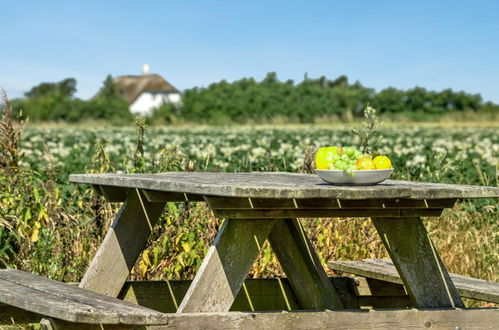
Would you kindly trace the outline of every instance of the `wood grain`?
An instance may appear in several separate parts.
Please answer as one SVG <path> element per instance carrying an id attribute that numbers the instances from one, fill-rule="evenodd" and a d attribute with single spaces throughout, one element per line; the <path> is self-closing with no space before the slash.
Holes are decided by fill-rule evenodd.
<path id="1" fill-rule="evenodd" d="M 332 261 L 328 262 L 329 268 L 339 271 L 355 274 L 369 278 L 401 284 L 403 283 L 390 259 L 366 259 L 362 261 Z M 492 282 L 451 273 L 449 274 L 461 297 L 470 298 L 495 303 L 499 303 L 499 283 Z"/>
<path id="2" fill-rule="evenodd" d="M 220 209 L 212 210 L 217 217 L 224 218 L 251 219 L 278 219 L 293 218 L 342 217 L 391 217 L 391 218 L 420 216 L 431 217 L 439 217 L 444 209 L 431 209 L 429 208 L 421 209 L 362 209 L 357 209 Z"/>
<path id="3" fill-rule="evenodd" d="M 330 198 L 345 199 L 376 199 L 385 198 L 426 199 L 483 198 L 499 198 L 499 187 L 493 187 L 404 181 L 388 180 L 375 185 L 365 186 L 330 185 L 324 182 L 316 175 L 278 172 L 224 173 L 195 172 L 170 172 L 155 174 L 129 174 L 123 173 L 109 174 L 74 174 L 70 176 L 70 182 L 144 189 L 173 192 L 190 193 L 194 194 L 233 197 L 292 199 Z"/>
<path id="4" fill-rule="evenodd" d="M 50 317 L 73 322 L 94 323 L 119 324 L 157 324 L 165 321 L 164 314 L 156 311 L 83 289 L 39 276 L 16 270 L 0 270 L 0 300 L 12 306 Z"/>
<path id="5" fill-rule="evenodd" d="M 245 290 L 240 290 L 229 311 L 254 311 L 299 310 L 303 309 L 294 291 L 291 286 L 290 281 L 286 278 L 257 278 L 244 280 Z M 192 281 L 186 280 L 180 280 L 176 281 L 143 281 L 127 282 L 119 296 L 122 299 L 156 310 L 167 313 L 172 313 L 177 311 L 177 302 L 180 302 L 185 295 Z M 364 306 L 372 306 L 366 304 L 366 297 L 374 298 L 370 295 L 356 295 L 354 287 L 357 287 L 353 278 L 349 277 L 330 277 L 329 280 L 336 291 L 344 307 L 352 309 L 359 308 L 359 302 Z M 391 307 L 385 304 L 381 301 L 375 306 L 380 307 Z M 375 297 L 385 297 L 390 296 L 385 294 Z M 392 306 L 395 307 L 405 307 L 406 305 Z M 360 284 L 361 288 L 365 284 Z"/>
<path id="6" fill-rule="evenodd" d="M 436 208 L 452 208 L 457 199 L 436 199 L 432 200 L 420 199 L 403 199 L 399 198 L 393 199 L 342 199 L 344 200 L 323 198 L 311 199 L 282 199 L 260 198 L 221 197 L 212 196 L 206 196 L 205 198 L 212 209 L 313 209 L 393 209 L 413 209 Z"/>
<path id="7" fill-rule="evenodd" d="M 80 284 L 80 287 L 113 297 L 118 295 L 127 277 L 144 247 L 153 227 L 164 209 L 164 203 L 149 203 L 143 195 L 134 189 L 128 196 L 127 200 L 122 207 L 85 274 Z"/>
<path id="8" fill-rule="evenodd" d="M 246 220 L 229 219 L 224 222 L 206 256 L 177 312 L 221 312 L 229 310 L 242 286 L 243 282 L 256 258 L 263 244 L 267 238 L 274 224 L 274 221 Z"/>
<path id="9" fill-rule="evenodd" d="M 420 218 L 372 218 L 373 222 L 415 306 L 423 308 L 452 307 L 464 307 L 463 303 L 445 267 L 432 243 Z"/>
<path id="10" fill-rule="evenodd" d="M 283 270 L 287 276 L 296 295 L 303 309 L 323 309 L 342 308 L 343 306 L 334 288 L 329 280 L 301 223 L 296 219 L 285 219 L 276 221 L 269 237 L 269 241 Z"/>
<path id="11" fill-rule="evenodd" d="M 141 190 L 144 194 L 149 202 L 200 202 L 198 201 L 204 202 L 203 195 L 190 194 L 178 192 L 168 192 L 149 190 Z"/>
<path id="12" fill-rule="evenodd" d="M 406 310 L 362 310 L 354 311 L 350 310 L 340 311 L 279 312 L 253 313 L 230 312 L 226 313 L 199 313 L 169 314 L 168 323 L 164 325 L 150 326 L 142 328 L 149 330 L 178 329 L 301 329 L 418 329 L 491 329 L 495 330 L 499 321 L 499 309 L 450 309 L 428 310 L 404 309 Z M 105 326 L 101 327 L 66 323 L 65 327 L 61 326 L 57 329 L 86 330 L 117 329 Z"/>

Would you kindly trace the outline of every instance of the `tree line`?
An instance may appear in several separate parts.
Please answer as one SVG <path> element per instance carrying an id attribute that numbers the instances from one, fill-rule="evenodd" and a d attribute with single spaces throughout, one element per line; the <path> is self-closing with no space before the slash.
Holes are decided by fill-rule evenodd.
<path id="1" fill-rule="evenodd" d="M 19 98 L 11 100 L 12 108 L 17 112 L 17 116 L 23 119 L 27 118 L 31 121 L 61 121 L 74 122 L 93 119 L 98 120 L 109 120 L 118 123 L 125 123 L 133 120 L 133 115 L 129 112 L 127 103 L 122 96 L 122 92 L 114 82 L 113 78 L 108 75 L 104 81 L 98 95 L 91 99 L 86 101 L 75 97 L 77 81 L 73 78 L 68 78 L 59 82 L 51 83 L 45 82 L 35 86 L 25 93 L 23 98 Z"/>
<path id="2" fill-rule="evenodd" d="M 468 111 L 474 113 L 499 111 L 499 106 L 491 102 L 484 102 L 480 95 L 447 89 L 440 91 L 433 91 L 420 87 L 404 90 L 391 87 L 376 91 L 356 81 L 352 83 L 343 75 L 331 80 L 323 76 L 315 79 L 306 77 L 298 84 L 292 80 L 280 81 L 275 72 L 270 72 L 260 82 L 252 78 L 245 78 L 232 82 L 222 81 L 211 84 L 206 87 L 195 87 L 184 91 L 181 105 L 165 104 L 153 110 L 148 119 L 152 122 L 167 123 L 177 121 L 183 121 L 207 123 L 256 122 L 268 122 L 278 118 L 294 122 L 309 123 L 325 118 L 337 118 L 341 120 L 350 120 L 357 116 L 361 116 L 366 105 L 370 104 L 383 116 L 397 116 L 415 120 L 433 119 L 445 114 Z M 118 122 L 130 121 L 133 116 L 128 110 L 128 103 L 123 99 L 121 90 L 113 81 L 112 76 L 108 76 L 97 96 L 87 101 L 75 98 L 76 80 L 71 78 L 55 83 L 43 83 L 34 87 L 21 98 L 12 101 L 14 108 L 23 110 L 23 116 L 28 116 L 31 121 L 46 120 L 78 121 L 88 119 L 103 119 Z"/>

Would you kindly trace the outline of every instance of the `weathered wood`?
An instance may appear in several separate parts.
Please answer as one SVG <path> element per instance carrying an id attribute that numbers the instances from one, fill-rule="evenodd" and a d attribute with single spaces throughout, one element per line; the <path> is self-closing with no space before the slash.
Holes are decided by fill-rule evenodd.
<path id="1" fill-rule="evenodd" d="M 343 306 L 335 290 L 327 276 L 313 248 L 301 223 L 296 219 L 284 219 L 276 221 L 269 236 L 269 241 L 283 270 L 287 276 L 300 303 L 303 309 L 323 309 L 342 308 Z"/>
<path id="2" fill-rule="evenodd" d="M 401 277 L 407 291 L 411 297 L 415 306 L 423 308 L 450 307 L 460 307 L 464 306 L 458 292 L 455 287 L 428 234 L 420 218 L 373 218 L 372 220 L 397 270 Z"/>
<path id="3" fill-rule="evenodd" d="M 402 209 L 406 208 L 410 209 L 433 208 L 433 209 L 440 208 L 452 208 L 456 201 L 457 200 L 453 198 L 449 199 L 416 199 L 398 198 L 393 199 L 359 199 L 343 200 L 339 201 L 341 205 L 341 208 L 359 208 L 363 209 L 368 208 L 393 208 Z"/>
<path id="4" fill-rule="evenodd" d="M 253 311 L 286 310 L 300 310 L 302 307 L 297 298 L 287 278 L 275 279 L 277 278 L 259 278 L 244 280 L 245 290 L 240 290 L 231 306 L 230 311 Z M 180 281 L 148 281 L 126 282 L 118 298 L 146 307 L 166 313 L 172 313 L 177 311 L 178 304 L 184 297 L 192 281 L 184 280 Z M 356 296 L 354 287 L 357 287 L 352 277 L 330 277 L 329 279 L 335 290 L 338 294 L 343 306 L 350 309 L 359 308 L 359 301 L 365 306 L 371 306 L 366 304 L 365 296 Z M 377 307 L 391 307 L 387 305 L 377 304 Z M 398 307 L 403 307 L 406 305 L 399 305 Z"/>
<path id="5" fill-rule="evenodd" d="M 350 273 L 383 281 L 401 284 L 403 283 L 392 262 L 388 259 L 366 259 L 362 261 L 331 261 L 327 263 L 330 269 Z M 461 297 L 476 299 L 495 303 L 499 303 L 499 283 L 494 282 L 490 282 L 483 280 L 450 273 L 449 274 Z"/>
<path id="6" fill-rule="evenodd" d="M 361 209 L 381 209 L 390 208 L 401 209 L 448 208 L 452 208 L 455 203 L 456 199 L 437 199 L 433 200 L 401 199 L 359 199 L 345 200 L 320 198 L 316 199 L 276 199 L 225 197 L 210 196 L 205 198 L 212 209 L 304 209 L 346 209 L 350 208 Z"/>
<path id="7" fill-rule="evenodd" d="M 280 286 L 277 279 L 246 279 L 244 282 L 245 290 L 240 290 L 230 308 L 230 311 L 250 311 L 279 310 L 288 310 L 288 304 L 291 309 L 300 309 L 300 306 L 287 280 L 282 278 Z M 184 280 L 182 281 L 147 281 L 127 282 L 119 296 L 122 299 L 156 310 L 167 313 L 175 313 L 180 303 L 184 297 L 192 281 Z M 342 277 L 344 280 L 349 278 Z"/>
<path id="8" fill-rule="evenodd" d="M 156 174 L 128 174 L 124 173 L 108 174 L 76 174 L 70 176 L 70 182 L 115 186 L 163 191 L 168 191 L 206 195 L 236 197 L 291 199 L 329 198 L 346 199 L 375 199 L 386 198 L 429 199 L 479 198 L 492 197 L 499 198 L 499 188 L 478 186 L 387 180 L 381 183 L 370 186 L 359 186 L 333 185 L 323 182 L 317 175 L 275 172 L 229 173 L 185 172 L 169 172 Z"/>
<path id="9" fill-rule="evenodd" d="M 16 270 L 0 270 L 0 301 L 7 303 L 12 306 L 50 317 L 72 322 L 87 323 L 126 324 L 156 324 L 164 322 L 165 318 L 162 313 L 90 291 L 35 275 Z"/>
<path id="10" fill-rule="evenodd" d="M 361 310 L 355 311 L 349 310 L 294 312 L 248 313 L 235 312 L 223 313 L 200 313 L 168 314 L 168 324 L 143 327 L 148 330 L 179 329 L 294 329 L 426 329 L 496 329 L 499 322 L 499 309 L 446 309 L 428 310 L 406 309 L 404 310 Z M 85 330 L 93 330 L 110 329 L 106 326 L 101 327 L 89 327 L 66 323 L 66 326 L 58 329 Z"/>
<path id="11" fill-rule="evenodd" d="M 187 293 L 179 307 L 178 312 L 221 312 L 229 310 L 262 246 L 273 226 L 275 221 L 244 220 L 228 219 L 223 224 L 213 244 L 210 248 Z"/>
<path id="12" fill-rule="evenodd" d="M 249 219 L 275 219 L 298 218 L 336 217 L 391 217 L 391 218 L 420 216 L 431 217 L 439 217 L 444 209 L 431 209 L 426 209 L 224 209 L 212 210 L 217 217 L 224 218 Z"/>
<path id="13" fill-rule="evenodd" d="M 153 227 L 164 209 L 164 203 L 149 203 L 143 195 L 138 190 L 134 190 L 128 196 L 127 200 L 120 210 L 115 220 L 85 274 L 79 286 L 102 294 L 114 297 L 118 295 L 127 277 L 144 247 Z"/>
<path id="14" fill-rule="evenodd" d="M 287 278 L 277 279 L 245 279 L 245 289 L 239 292 L 230 310 L 235 311 L 298 310 L 302 308 L 295 295 Z M 176 312 L 178 304 L 182 299 L 192 281 L 183 280 L 181 281 L 142 281 L 126 282 L 118 297 L 120 299 L 164 313 L 172 313 Z M 350 309 L 359 307 L 359 305 L 380 308 L 405 307 L 406 303 L 395 305 L 393 300 L 397 297 L 379 297 L 363 296 L 357 297 L 354 293 L 354 287 L 357 288 L 353 278 L 349 277 L 330 277 L 330 281 L 338 294 L 344 307 Z M 18 324 L 27 323 L 37 323 L 42 319 L 43 315 L 30 312 L 0 303 L 0 325 L 10 324 L 14 322 Z M 361 283 L 360 288 L 365 284 Z"/>
<path id="15" fill-rule="evenodd" d="M 197 202 L 201 201 L 204 202 L 203 195 L 190 194 L 178 192 L 168 192 L 149 190 L 141 190 L 144 194 L 149 202 Z"/>

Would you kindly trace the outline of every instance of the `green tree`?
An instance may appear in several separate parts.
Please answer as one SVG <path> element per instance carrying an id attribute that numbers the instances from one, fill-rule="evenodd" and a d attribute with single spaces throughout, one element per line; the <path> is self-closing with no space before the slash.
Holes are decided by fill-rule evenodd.
<path id="1" fill-rule="evenodd" d="M 130 122 L 133 117 L 129 110 L 127 101 L 123 98 L 123 94 L 119 87 L 115 82 L 111 75 L 108 75 L 103 82 L 103 85 L 96 98 L 92 99 L 85 107 L 85 117 L 90 118 L 111 120 L 116 123 L 126 122 Z"/>

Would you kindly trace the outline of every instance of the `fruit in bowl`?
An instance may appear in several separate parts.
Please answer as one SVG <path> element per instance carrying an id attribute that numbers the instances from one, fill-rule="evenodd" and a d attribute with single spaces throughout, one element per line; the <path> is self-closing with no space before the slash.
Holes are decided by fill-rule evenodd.
<path id="1" fill-rule="evenodd" d="M 373 159 L 370 155 L 364 154 L 354 147 L 324 147 L 317 151 L 315 160 L 317 173 L 325 182 L 340 184 L 372 184 L 380 182 L 388 178 L 393 171 L 391 160 L 387 156 L 381 155 L 377 156 Z"/>

